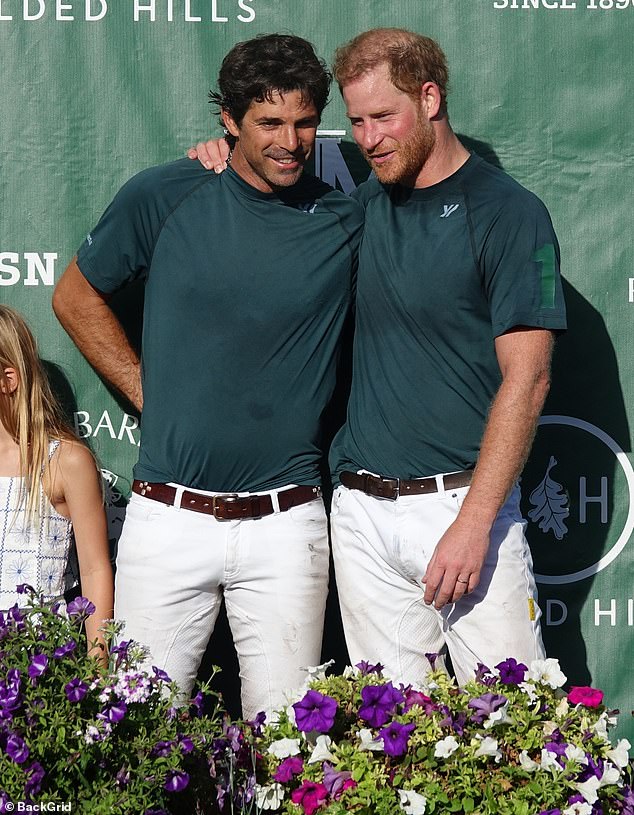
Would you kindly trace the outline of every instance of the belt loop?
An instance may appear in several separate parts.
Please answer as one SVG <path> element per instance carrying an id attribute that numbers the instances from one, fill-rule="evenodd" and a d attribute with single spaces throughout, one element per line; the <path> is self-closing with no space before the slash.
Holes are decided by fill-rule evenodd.
<path id="1" fill-rule="evenodd" d="M 273 511 L 276 515 L 281 512 L 278 495 L 279 490 L 270 490 L 270 495 Z"/>
<path id="2" fill-rule="evenodd" d="M 437 474 L 435 477 L 436 485 L 439 499 L 445 499 L 445 490 L 444 479 L 443 474 Z"/>
<path id="3" fill-rule="evenodd" d="M 173 504 L 176 509 L 181 509 L 181 504 L 182 496 L 184 492 L 184 487 L 176 485 L 175 488 L 174 502 Z"/>

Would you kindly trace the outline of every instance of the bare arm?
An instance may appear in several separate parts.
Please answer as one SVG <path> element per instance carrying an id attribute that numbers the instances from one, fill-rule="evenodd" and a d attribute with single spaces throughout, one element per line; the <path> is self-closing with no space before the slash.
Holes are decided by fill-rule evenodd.
<path id="1" fill-rule="evenodd" d="M 99 475 L 92 455 L 81 443 L 69 441 L 63 441 L 53 461 L 53 499 L 57 510 L 72 521 L 79 563 L 82 593 L 95 605 L 96 612 L 86 620 L 86 636 L 89 644 L 96 640 L 100 645 L 105 646 L 103 635 L 99 630 L 105 620 L 113 618 L 113 578 L 108 549 L 107 524 Z"/>
<path id="2" fill-rule="evenodd" d="M 458 600 L 477 586 L 490 540 L 490 532 L 499 511 L 520 474 L 529 452 L 550 382 L 550 365 L 553 343 L 552 332 L 540 329 L 518 328 L 496 339 L 495 348 L 502 375 L 502 383 L 493 401 L 483 437 L 479 456 L 472 483 L 458 516 L 437 544 L 424 578 L 426 604 L 434 601 L 437 608 Z"/>
<path id="3" fill-rule="evenodd" d="M 194 147 L 188 149 L 187 154 L 189 158 L 193 160 L 197 159 L 208 170 L 212 169 L 218 174 L 225 170 L 227 166 L 230 149 L 229 145 L 225 138 L 219 138 L 210 140 L 206 142 L 200 142 Z"/>
<path id="4" fill-rule="evenodd" d="M 139 358 L 130 344 L 120 323 L 108 305 L 108 297 L 95 289 L 81 273 L 74 257 L 58 282 L 53 295 L 53 309 L 60 322 L 82 353 L 94 368 L 138 409 L 142 410 L 143 400 Z"/>

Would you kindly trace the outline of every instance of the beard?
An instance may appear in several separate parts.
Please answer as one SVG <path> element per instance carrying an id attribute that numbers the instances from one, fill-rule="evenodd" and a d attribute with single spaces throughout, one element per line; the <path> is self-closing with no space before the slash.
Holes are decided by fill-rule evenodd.
<path id="1" fill-rule="evenodd" d="M 430 156 L 436 143 L 436 134 L 431 123 L 420 116 L 417 121 L 415 128 L 409 137 L 401 142 L 393 142 L 393 146 L 389 143 L 381 144 L 380 153 L 385 152 L 386 148 L 395 150 L 394 156 L 384 165 L 375 163 L 368 151 L 362 150 L 364 156 L 380 182 L 387 184 L 414 182 Z"/>

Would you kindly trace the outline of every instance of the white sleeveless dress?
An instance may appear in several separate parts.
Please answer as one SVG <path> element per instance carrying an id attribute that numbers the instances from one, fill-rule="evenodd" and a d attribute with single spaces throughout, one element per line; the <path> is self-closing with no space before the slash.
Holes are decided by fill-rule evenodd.
<path id="1" fill-rule="evenodd" d="M 17 594 L 16 587 L 23 583 L 29 584 L 48 599 L 59 597 L 71 584 L 68 577 L 70 551 L 73 539 L 71 521 L 56 512 L 46 496 L 42 496 L 41 511 L 37 524 L 27 524 L 24 504 L 17 509 L 23 479 L 19 477 L 0 476 L 0 609 L 8 609 L 16 603 L 23 607 L 27 602 L 29 596 Z M 59 445 L 60 441 L 52 441 L 49 446 L 49 461 Z"/>

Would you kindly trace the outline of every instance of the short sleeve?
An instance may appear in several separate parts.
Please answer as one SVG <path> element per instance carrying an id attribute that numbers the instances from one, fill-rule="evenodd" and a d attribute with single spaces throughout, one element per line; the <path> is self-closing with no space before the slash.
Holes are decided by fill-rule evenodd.
<path id="1" fill-rule="evenodd" d="M 521 194 L 506 198 L 498 206 L 496 214 L 485 235 L 480 260 L 483 283 L 489 304 L 493 331 L 496 337 L 520 325 L 561 331 L 566 328 L 566 316 L 560 272 L 560 249 L 549 214 L 542 202 L 531 193 L 521 188 Z"/>

